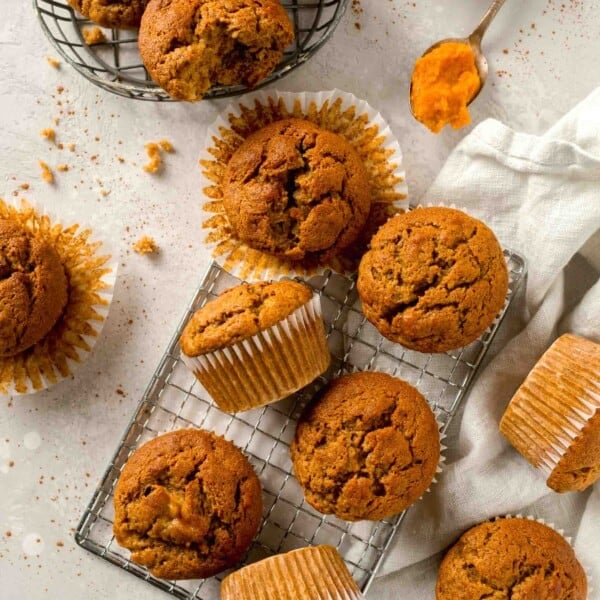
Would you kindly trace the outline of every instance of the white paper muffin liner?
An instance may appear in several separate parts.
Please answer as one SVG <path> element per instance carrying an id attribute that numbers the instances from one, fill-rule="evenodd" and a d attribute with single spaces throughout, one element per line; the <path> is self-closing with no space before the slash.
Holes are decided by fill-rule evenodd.
<path id="1" fill-rule="evenodd" d="M 311 299 L 278 323 L 238 343 L 199 356 L 191 357 L 182 352 L 182 360 L 190 368 L 221 410 L 232 413 L 258 407 L 284 398 L 310 383 L 326 370 L 331 360 L 324 329 L 319 295 L 314 294 Z"/>
<path id="2" fill-rule="evenodd" d="M 266 558 L 236 571 L 223 580 L 221 587 L 221 600 L 360 600 L 364 598 L 336 549 L 331 546 L 322 545 L 299 549 Z"/>
<path id="3" fill-rule="evenodd" d="M 525 519 L 537 522 L 552 529 L 562 537 L 571 547 L 575 553 L 575 549 L 572 542 L 572 537 L 566 536 L 564 530 L 558 528 L 552 523 L 548 523 L 542 518 L 536 517 L 532 515 L 524 515 L 520 513 L 513 515 L 509 514 L 502 516 L 498 516 L 491 520 L 495 521 L 505 519 L 511 519 L 515 518 L 520 519 Z M 591 569 L 581 562 L 581 560 L 575 555 L 577 560 L 581 566 L 585 573 L 587 581 L 587 594 L 590 599 L 592 596 L 593 589 L 592 582 Z"/>
<path id="4" fill-rule="evenodd" d="M 15 220 L 33 233 L 41 232 L 53 243 L 62 261 L 69 280 L 69 295 L 67 304 L 59 320 L 50 332 L 40 341 L 14 357 L 0 358 L 0 395 L 17 396 L 41 391 L 72 375 L 75 367 L 86 359 L 97 341 L 107 319 L 113 296 L 118 266 L 117 253 L 91 229 L 76 223 L 66 225 L 62 219 L 33 202 L 23 200 L 7 203 L 0 199 L 0 217 Z"/>
<path id="5" fill-rule="evenodd" d="M 285 260 L 251 248 L 233 237 L 221 200 L 220 180 L 230 156 L 248 135 L 274 121 L 289 117 L 304 118 L 345 138 L 362 158 L 368 172 L 372 190 L 372 205 L 388 212 L 408 210 L 407 189 L 400 145 L 380 113 L 363 100 L 359 100 L 352 94 L 338 90 L 297 93 L 273 91 L 260 91 L 244 96 L 244 100 L 234 103 L 224 110 L 208 130 L 205 147 L 201 154 L 201 186 L 204 195 L 203 208 L 203 228 L 209 230 L 204 240 L 214 258 L 228 271 L 246 280 L 257 280 L 283 275 L 307 277 L 324 271 L 328 268 L 341 272 L 355 271 L 357 260 L 341 258 L 327 265 L 306 265 Z M 370 231 L 379 215 L 372 210 L 371 229 L 368 223 L 365 229 Z"/>
<path id="6" fill-rule="evenodd" d="M 597 346 L 592 342 L 579 337 L 579 346 L 562 349 L 564 344 L 575 338 L 567 334 L 557 339 L 537 362 L 511 400 L 501 421 L 500 430 L 509 441 L 531 464 L 542 472 L 548 480 L 584 429 L 600 409 L 600 363 L 595 370 L 584 368 L 581 353 L 585 351 L 583 347 Z"/>

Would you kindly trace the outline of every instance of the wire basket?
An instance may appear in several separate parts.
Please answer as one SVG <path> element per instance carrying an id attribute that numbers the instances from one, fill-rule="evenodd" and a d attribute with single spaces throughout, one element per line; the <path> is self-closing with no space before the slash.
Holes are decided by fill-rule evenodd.
<path id="1" fill-rule="evenodd" d="M 144 67 L 138 52 L 136 31 L 105 29 L 106 42 L 87 46 L 84 40 L 83 29 L 96 25 L 73 10 L 66 0 L 33 0 L 42 28 L 60 55 L 84 77 L 103 89 L 125 97 L 149 101 L 175 101 L 164 90 L 154 83 Z M 294 28 L 295 40 L 285 51 L 282 59 L 272 74 L 252 89 L 258 89 L 284 76 L 309 59 L 327 40 L 339 22 L 348 4 L 348 0 L 282 0 L 281 3 L 288 13 Z M 203 98 L 219 98 L 239 95 L 249 90 L 246 86 L 237 85 L 233 86 L 213 86 Z"/>
<path id="2" fill-rule="evenodd" d="M 230 415 L 219 410 L 181 359 L 178 341 L 184 326 L 196 310 L 224 290 L 241 282 L 214 262 L 210 267 L 158 367 L 103 478 L 82 517 L 75 535 L 78 544 L 178 598 L 204 600 L 219 600 L 220 581 L 231 571 L 204 580 L 168 581 L 155 578 L 147 569 L 131 561 L 129 551 L 119 546 L 113 536 L 113 492 L 122 469 L 133 451 L 148 440 L 173 429 L 194 427 L 212 430 L 233 442 L 245 453 L 259 476 L 263 490 L 263 518 L 259 532 L 240 564 L 245 565 L 274 554 L 310 545 L 329 544 L 337 548 L 362 591 L 367 591 L 386 552 L 407 511 L 388 519 L 351 523 L 319 513 L 305 501 L 301 487 L 293 476 L 289 450 L 298 417 L 307 403 L 330 379 L 354 370 L 385 370 L 408 381 L 423 393 L 445 430 L 464 397 L 525 274 L 525 260 L 512 252 L 504 251 L 511 278 L 505 306 L 490 328 L 476 341 L 461 349 L 444 354 L 423 354 L 407 350 L 382 338 L 361 312 L 355 280 L 330 273 L 306 281 L 320 296 L 332 362 L 328 371 L 309 386 L 282 401 L 257 409 Z"/>

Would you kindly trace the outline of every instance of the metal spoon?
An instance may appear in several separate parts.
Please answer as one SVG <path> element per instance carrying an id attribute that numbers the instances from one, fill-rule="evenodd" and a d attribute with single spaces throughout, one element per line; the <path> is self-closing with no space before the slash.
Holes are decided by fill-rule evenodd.
<path id="1" fill-rule="evenodd" d="M 482 39 L 489 26 L 505 2 L 505 0 L 494 0 L 474 31 L 466 38 L 447 38 L 437 42 L 427 49 L 422 56 L 424 56 L 441 45 L 450 42 L 469 44 L 472 50 L 480 81 L 480 85 L 479 89 L 470 100 L 468 105 L 478 96 L 486 81 L 488 73 L 488 64 L 481 48 Z M 410 107 L 414 117 L 414 112 L 412 102 L 412 81 L 411 79 L 410 98 Z"/>

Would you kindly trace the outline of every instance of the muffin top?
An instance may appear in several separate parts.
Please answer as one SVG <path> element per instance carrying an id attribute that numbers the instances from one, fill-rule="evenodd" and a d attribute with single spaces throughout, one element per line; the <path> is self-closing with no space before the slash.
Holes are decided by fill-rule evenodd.
<path id="1" fill-rule="evenodd" d="M 392 218 L 382 226 L 371 242 L 371 248 L 361 260 L 357 285 L 364 313 L 383 336 L 408 348 L 422 352 L 443 352 L 463 346 L 473 341 L 486 330 L 504 304 L 508 286 L 508 274 L 502 250 L 492 231 L 483 223 L 459 210 L 443 207 L 417 208 Z"/>
<path id="2" fill-rule="evenodd" d="M 138 40 L 141 57 L 152 78 L 174 98 L 191 101 L 200 100 L 206 91 L 214 85 L 255 85 L 271 73 L 283 56 L 283 50 L 294 40 L 294 31 L 286 12 L 278 0 L 149 0 L 142 19 Z"/>
<path id="3" fill-rule="evenodd" d="M 438 427 L 432 412 L 422 395 L 407 383 L 384 373 L 372 372 L 361 372 L 344 376 L 331 382 L 318 398 L 301 415 L 291 447 L 291 454 L 296 477 L 304 488 L 306 500 L 319 511 L 350 521 L 365 519 L 376 520 L 399 513 L 420 498 L 432 482 L 440 459 L 440 441 Z"/>
<path id="4" fill-rule="evenodd" d="M 314 294 L 309 287 L 295 281 L 286 280 L 275 282 L 260 282 L 249 284 L 242 284 L 229 289 L 197 311 L 187 324 L 180 339 L 180 344 L 184 353 L 189 356 L 198 356 L 222 348 L 230 346 L 250 337 L 274 325 L 287 317 L 310 300 Z"/>
<path id="5" fill-rule="evenodd" d="M 148 1 L 149 0 L 68 0 L 70 5 L 84 16 L 104 27 L 128 29 L 134 29 L 139 27 L 142 15 Z"/>
<path id="6" fill-rule="evenodd" d="M 229 162 L 223 178 L 223 201 L 225 210 L 235 235 L 252 247 L 295 262 L 306 258 L 323 262 L 338 254 L 356 240 L 367 220 L 371 202 L 368 175 L 360 157 L 345 139 L 306 120 L 291 118 L 274 122 L 250 135 L 234 153 Z"/>
<path id="7" fill-rule="evenodd" d="M 67 302 L 67 279 L 59 256 L 55 249 L 41 236 L 34 236 L 21 226 L 6 219 L 0 219 L 0 357 L 13 356 L 25 350 L 43 338 L 57 322 Z"/>
<path id="8" fill-rule="evenodd" d="M 119 544 L 131 550 L 132 560 L 149 568 L 155 577 L 170 579 L 181 579 L 209 577 L 238 562 L 258 529 L 262 513 L 261 486 L 253 468 L 243 454 L 231 443 L 211 432 L 200 430 L 188 429 L 174 431 L 154 438 L 136 450 L 127 462 L 116 486 L 114 500 L 115 511 L 114 534 Z"/>
<path id="9" fill-rule="evenodd" d="M 313 600 L 318 599 L 359 600 L 363 598 L 356 583 L 352 578 L 344 561 L 334 547 L 327 545 L 319 545 L 301 548 L 284 553 L 274 555 L 239 569 L 224 578 L 221 585 L 221 600 L 255 600 L 259 599 L 286 600 Z M 285 577 L 280 576 L 285 572 Z"/>
<path id="10" fill-rule="evenodd" d="M 480 524 L 467 531 L 449 551 L 444 558 L 440 567 L 436 588 L 436 600 L 455 600 L 461 598 L 491 598 L 519 600 L 584 600 L 587 596 L 587 580 L 584 570 L 576 558 L 573 549 L 562 536 L 551 528 L 535 521 L 521 518 L 508 518 Z"/>

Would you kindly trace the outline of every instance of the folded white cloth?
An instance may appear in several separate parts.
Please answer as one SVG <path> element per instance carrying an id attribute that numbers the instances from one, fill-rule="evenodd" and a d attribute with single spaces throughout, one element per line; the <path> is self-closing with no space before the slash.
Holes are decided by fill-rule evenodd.
<path id="1" fill-rule="evenodd" d="M 480 374 L 449 432 L 447 465 L 431 493 L 411 509 L 379 573 L 386 576 L 375 581 L 368 598 L 420 600 L 433 597 L 437 571 L 444 550 L 471 526 L 490 517 L 519 513 L 543 518 L 573 537 L 578 559 L 590 569 L 596 590 L 588 598 L 600 598 L 600 483 L 582 493 L 557 494 L 546 487 L 544 477 L 533 469 L 499 433 L 498 424 L 510 397 L 548 346 L 560 334 L 571 331 L 600 343 L 600 92 L 599 88 L 541 137 L 517 133 L 495 120 L 486 120 L 458 145 L 421 202 L 453 204 L 488 223 L 503 245 L 525 256 L 529 266 L 525 293 L 514 302 L 491 350 L 495 356 Z"/>

